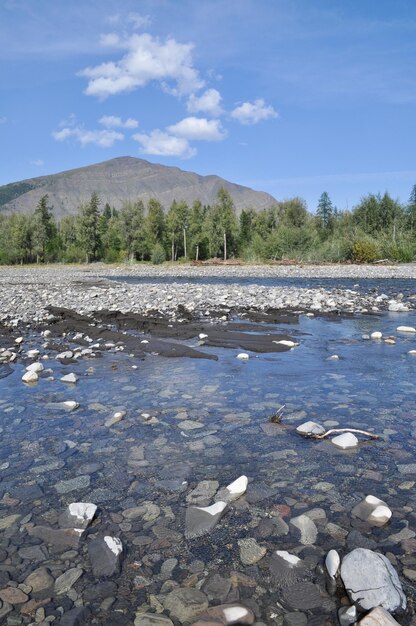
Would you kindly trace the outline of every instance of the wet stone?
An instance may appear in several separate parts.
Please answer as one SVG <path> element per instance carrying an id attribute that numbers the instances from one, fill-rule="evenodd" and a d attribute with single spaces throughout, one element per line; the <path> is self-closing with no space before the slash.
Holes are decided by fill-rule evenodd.
<path id="1" fill-rule="evenodd" d="M 186 498 L 186 502 L 191 505 L 208 506 L 215 495 L 218 489 L 219 485 L 218 481 L 210 481 L 206 480 L 200 482 L 194 490 L 190 492 Z"/>
<path id="2" fill-rule="evenodd" d="M 92 567 L 94 576 L 98 577 L 109 577 L 120 571 L 122 555 L 122 546 L 120 541 L 116 538 L 107 536 L 96 539 L 92 539 L 88 544 L 88 552 Z"/>
<path id="3" fill-rule="evenodd" d="M 240 558 L 241 562 L 245 565 L 252 565 L 256 563 L 264 557 L 267 551 L 265 547 L 259 545 L 254 538 L 245 538 L 238 540 L 238 544 L 240 552 Z"/>
<path id="4" fill-rule="evenodd" d="M 182 622 L 188 622 L 199 616 L 202 612 L 208 608 L 208 600 L 206 595 L 197 589 L 187 588 L 178 588 L 170 592 L 166 597 L 163 602 L 164 607 L 170 612 L 170 614 L 178 619 Z"/>
<path id="5" fill-rule="evenodd" d="M 18 588 L 11 587 L 7 587 L 0 590 L 0 601 L 7 602 L 14 605 L 26 603 L 29 598 L 28 595 Z"/>
<path id="6" fill-rule="evenodd" d="M 306 626 L 308 621 L 306 614 L 299 612 L 292 612 L 285 614 L 284 619 L 283 626 Z"/>
<path id="7" fill-rule="evenodd" d="M 43 597 L 47 596 L 54 584 L 54 579 L 47 568 L 41 567 L 34 571 L 26 577 L 24 583 L 32 588 L 31 595 L 37 597 Z"/>
<path id="8" fill-rule="evenodd" d="M 229 592 L 231 588 L 231 581 L 223 577 L 218 573 L 214 573 L 207 578 L 202 587 L 202 590 L 207 596 L 210 601 L 217 601 L 224 602 L 227 597 Z"/>
<path id="9" fill-rule="evenodd" d="M 319 589 L 317 586 L 309 582 L 300 582 L 283 590 L 283 601 L 290 609 L 309 610 L 318 608 L 322 605 L 322 601 Z"/>
<path id="10" fill-rule="evenodd" d="M 90 475 L 82 475 L 68 480 L 62 480 L 55 484 L 56 491 L 60 494 L 65 494 L 70 492 L 76 490 L 84 489 L 90 485 Z"/>
<path id="11" fill-rule="evenodd" d="M 143 613 L 141 614 L 136 614 L 136 617 L 134 621 L 134 626 L 173 626 L 173 622 L 166 616 L 158 614 Z"/>
<path id="12" fill-rule="evenodd" d="M 90 615 L 90 608 L 83 606 L 81 607 L 76 607 L 68 611 L 64 614 L 59 622 L 60 626 L 83 626 Z"/>
<path id="13" fill-rule="evenodd" d="M 83 570 L 80 568 L 71 568 L 65 572 L 55 580 L 54 591 L 57 595 L 60 595 L 68 592 L 76 582 L 83 574 Z"/>
<path id="14" fill-rule="evenodd" d="M 193 626 L 214 626 L 221 625 L 225 626 L 238 624 L 239 625 L 252 625 L 256 619 L 252 610 L 240 604 L 234 603 L 230 604 L 225 604 L 209 608 L 208 610 L 198 616 L 198 620 L 193 623 Z"/>

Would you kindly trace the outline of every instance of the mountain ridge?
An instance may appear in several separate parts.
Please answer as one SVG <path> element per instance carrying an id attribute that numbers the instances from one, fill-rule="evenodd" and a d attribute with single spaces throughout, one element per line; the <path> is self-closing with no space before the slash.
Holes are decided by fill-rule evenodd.
<path id="1" fill-rule="evenodd" d="M 237 214 L 244 208 L 251 207 L 256 210 L 267 208 L 278 202 L 271 195 L 226 180 L 216 175 L 203 176 L 193 172 L 186 171 L 174 166 L 165 166 L 134 157 L 125 156 L 112 159 L 95 164 L 11 183 L 0 187 L 0 213 L 32 213 L 42 195 L 48 194 L 50 203 L 54 208 L 55 215 L 58 219 L 66 215 L 75 214 L 82 203 L 90 199 L 91 193 L 96 192 L 103 203 L 108 203 L 118 209 L 126 201 L 133 201 L 141 199 L 146 203 L 150 198 L 157 198 L 167 211 L 173 200 L 185 201 L 189 204 L 198 199 L 204 204 L 214 204 L 219 188 L 224 187 L 233 198 Z"/>

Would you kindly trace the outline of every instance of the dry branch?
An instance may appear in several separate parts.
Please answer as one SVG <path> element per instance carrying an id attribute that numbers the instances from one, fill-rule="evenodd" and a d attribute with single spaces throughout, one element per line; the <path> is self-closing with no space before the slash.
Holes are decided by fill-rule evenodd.
<path id="1" fill-rule="evenodd" d="M 343 433 L 348 432 L 360 434 L 368 437 L 372 439 L 380 439 L 382 438 L 378 435 L 364 430 L 351 428 L 334 428 L 336 429 L 331 429 L 321 434 L 308 434 L 307 436 L 312 438 L 319 439 L 323 439 L 330 435 L 337 433 Z"/>

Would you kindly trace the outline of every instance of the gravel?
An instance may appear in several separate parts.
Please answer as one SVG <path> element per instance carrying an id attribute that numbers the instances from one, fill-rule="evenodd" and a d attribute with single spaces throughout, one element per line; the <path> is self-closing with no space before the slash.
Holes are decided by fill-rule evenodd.
<path id="1" fill-rule="evenodd" d="M 82 314 L 102 309 L 118 310 L 124 312 L 146 313 L 156 309 L 163 314 L 174 316 L 180 304 L 192 312 L 210 317 L 207 311 L 252 309 L 261 311 L 270 308 L 318 313 L 325 312 L 362 312 L 384 310 L 388 309 L 390 298 L 378 298 L 382 293 L 359 293 L 354 289 L 331 289 L 307 287 L 273 287 L 254 284 L 249 285 L 229 282 L 251 277 L 331 278 L 335 280 L 343 278 L 364 279 L 416 279 L 416 264 L 385 266 L 332 265 L 322 266 L 209 266 L 173 265 L 153 266 L 131 265 L 107 266 L 103 264 L 94 264 L 87 266 L 58 266 L 6 267 L 0 268 L 0 301 L 2 305 L 0 319 L 8 325 L 15 325 L 19 322 L 39 322 L 48 318 L 47 307 L 51 305 L 68 308 Z M 134 284 L 108 279 L 124 276 L 140 277 L 146 281 Z M 405 302 L 408 307 L 414 308 L 415 300 L 411 298 Z M 204 278 L 218 278 L 214 283 L 204 284 Z M 190 277 L 193 282 L 186 282 L 186 277 Z M 180 282 L 176 283 L 174 277 L 180 278 Z M 227 282 L 221 283 L 221 278 L 225 278 Z"/>

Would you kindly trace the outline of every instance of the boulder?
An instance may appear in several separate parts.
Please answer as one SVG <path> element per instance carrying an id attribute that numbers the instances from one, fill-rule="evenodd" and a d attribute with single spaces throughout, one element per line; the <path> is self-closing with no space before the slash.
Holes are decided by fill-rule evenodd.
<path id="1" fill-rule="evenodd" d="M 341 566 L 341 577 L 350 600 L 361 610 L 366 611 L 380 606 L 388 611 L 393 612 L 406 609 L 406 599 L 398 575 L 388 559 L 383 555 L 364 548 L 357 548 L 343 558 Z"/>

